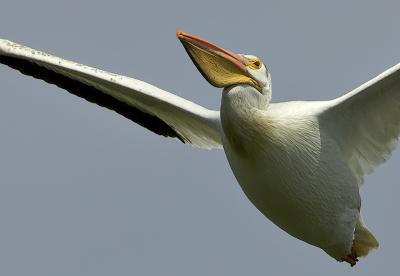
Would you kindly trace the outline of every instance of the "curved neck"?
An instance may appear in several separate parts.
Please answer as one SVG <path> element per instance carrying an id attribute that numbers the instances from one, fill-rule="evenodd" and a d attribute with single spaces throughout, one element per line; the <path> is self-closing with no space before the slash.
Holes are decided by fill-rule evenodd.
<path id="1" fill-rule="evenodd" d="M 232 113 L 246 113 L 254 109 L 263 110 L 267 109 L 271 98 L 271 92 L 269 88 L 264 88 L 261 93 L 256 89 L 250 85 L 242 84 L 237 85 L 224 88 L 222 95 L 221 106 L 221 113 L 227 112 Z"/>
<path id="2" fill-rule="evenodd" d="M 222 96 L 220 114 L 222 126 L 225 136 L 231 144 L 236 144 L 236 141 L 246 141 L 249 133 L 254 122 L 255 114 L 259 111 L 267 109 L 270 101 L 270 96 L 271 94 L 269 90 L 261 93 L 250 85 L 235 85 L 224 89 Z"/>

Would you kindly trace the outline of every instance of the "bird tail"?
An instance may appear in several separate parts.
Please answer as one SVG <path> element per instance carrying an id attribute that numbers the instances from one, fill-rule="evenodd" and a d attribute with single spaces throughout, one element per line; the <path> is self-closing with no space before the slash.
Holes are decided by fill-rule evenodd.
<path id="1" fill-rule="evenodd" d="M 357 256 L 362 257 L 367 256 L 371 250 L 376 249 L 379 247 L 379 243 L 377 239 L 375 237 L 370 231 L 364 223 L 361 214 L 356 224 L 354 236 L 354 242 L 353 246 L 357 255 Z"/>

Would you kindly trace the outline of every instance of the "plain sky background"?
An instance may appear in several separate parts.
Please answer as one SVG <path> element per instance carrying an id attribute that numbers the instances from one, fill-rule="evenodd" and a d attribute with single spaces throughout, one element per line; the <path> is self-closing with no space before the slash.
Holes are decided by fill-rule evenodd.
<path id="1" fill-rule="evenodd" d="M 206 151 L 184 145 L 175 139 L 165 139 L 137 126 L 121 116 L 69 94 L 56 87 L 23 75 L 0 65 L 0 275 L 58 275 L 231 275 L 397 275 L 399 263 L 400 151 L 395 152 L 390 160 L 365 179 L 362 189 L 363 209 L 367 224 L 380 240 L 381 247 L 353 268 L 336 262 L 321 250 L 293 238 L 265 219 L 245 197 L 233 176 L 222 150 Z M 273 101 L 332 99 L 349 91 L 400 61 L 400 1 L 174 1 L 54 1 L 2 1 L 0 5 L 0 36 L 75 61 L 140 79 L 213 109 L 219 109 L 221 91 L 210 86 L 196 70 L 174 34 L 178 29 L 201 36 L 234 52 L 259 55 L 271 70 L 273 85 Z"/>

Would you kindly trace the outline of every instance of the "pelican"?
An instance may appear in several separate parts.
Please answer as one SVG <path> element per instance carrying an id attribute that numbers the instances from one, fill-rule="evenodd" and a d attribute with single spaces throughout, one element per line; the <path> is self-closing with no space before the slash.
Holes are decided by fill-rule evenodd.
<path id="1" fill-rule="evenodd" d="M 204 78 L 212 85 L 222 89 L 222 95 L 220 111 L 210 110 L 142 81 L 104 71 L 47 54 L 7 40 L 0 40 L 0 62 L 25 74 L 58 86 L 73 94 L 114 111 L 157 134 L 178 139 L 183 143 L 206 149 L 223 149 L 233 172 L 245 195 L 266 217 L 283 230 L 302 241 L 320 248 L 336 260 L 354 266 L 360 257 L 365 256 L 380 244 L 364 223 L 361 213 L 361 201 L 359 191 L 364 176 L 389 158 L 397 143 L 400 130 L 400 63 L 341 97 L 327 101 L 271 103 L 271 76 L 263 61 L 254 55 L 235 54 L 196 36 L 177 31 L 177 36 L 191 59 Z"/>

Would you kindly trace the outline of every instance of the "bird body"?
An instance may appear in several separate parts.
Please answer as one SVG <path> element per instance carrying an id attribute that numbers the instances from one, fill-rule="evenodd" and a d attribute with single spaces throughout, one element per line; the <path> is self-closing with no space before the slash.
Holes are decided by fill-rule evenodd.
<path id="1" fill-rule="evenodd" d="M 31 76 L 47 81 L 91 102 L 111 109 L 146 128 L 160 135 L 177 138 L 181 141 L 202 148 L 223 148 L 234 175 L 248 198 L 262 213 L 283 230 L 295 237 L 320 248 L 335 259 L 355 265 L 359 257 L 365 256 L 373 249 L 378 247 L 378 242 L 365 225 L 360 212 L 361 206 L 359 188 L 363 181 L 363 176 L 388 159 L 397 143 L 400 132 L 400 65 L 395 66 L 342 97 L 328 101 L 271 103 L 271 78 L 268 70 L 259 58 L 251 55 L 237 55 L 195 36 L 178 31 L 177 35 L 197 68 L 210 84 L 223 88 L 220 111 L 212 111 L 141 81 L 107 72 L 69 61 L 5 40 L 0 40 L 0 62 Z"/>
<path id="2" fill-rule="evenodd" d="M 273 104 L 266 109 L 259 110 L 252 108 L 248 112 L 237 114 L 237 110 L 243 111 L 243 108 L 237 108 L 230 103 L 236 102 L 230 98 L 236 98 L 235 93 L 243 93 L 241 89 L 224 93 L 221 109 L 221 119 L 224 132 L 223 145 L 232 170 L 243 190 L 249 199 L 261 212 L 278 226 L 295 237 L 321 248 L 334 258 L 340 260 L 351 251 L 354 229 L 359 216 L 360 198 L 357 182 L 341 156 L 340 150 L 332 139 L 318 124 L 318 114 L 327 104 L 322 102 L 294 102 L 278 104 Z M 235 122 L 234 126 L 229 122 Z"/>

